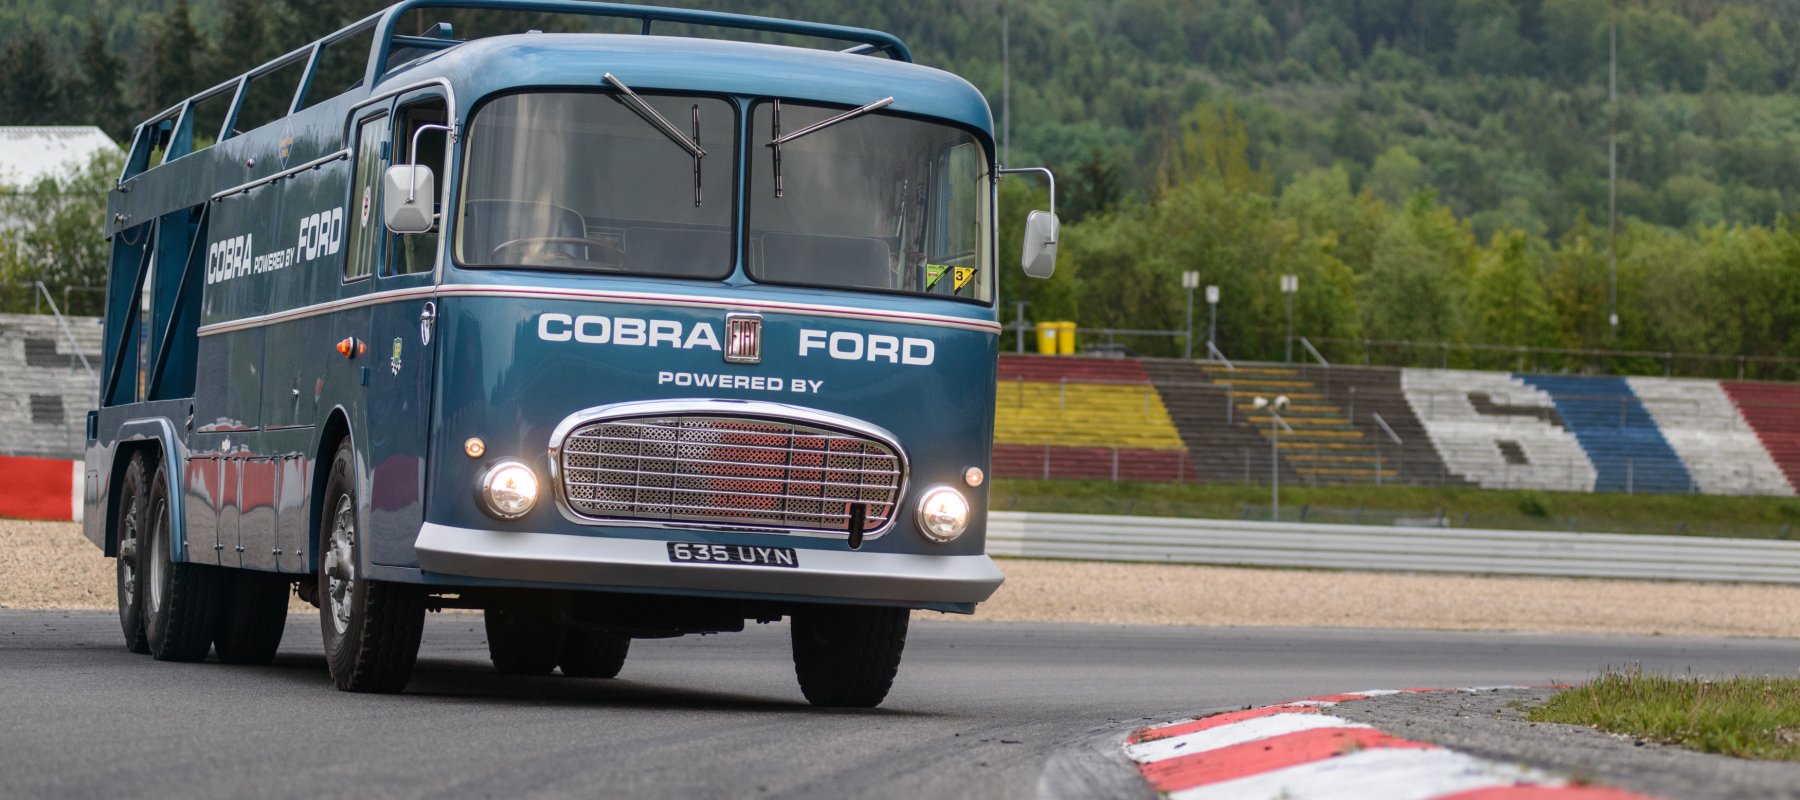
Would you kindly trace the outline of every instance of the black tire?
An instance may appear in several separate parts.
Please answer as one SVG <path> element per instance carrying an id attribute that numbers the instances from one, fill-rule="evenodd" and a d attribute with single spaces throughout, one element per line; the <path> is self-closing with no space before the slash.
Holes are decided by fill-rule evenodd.
<path id="1" fill-rule="evenodd" d="M 815 706 L 871 708 L 880 704 L 890 689 L 902 656 L 909 619 L 908 609 L 852 606 L 807 606 L 793 611 L 790 628 L 796 673 L 803 695 Z"/>
<path id="2" fill-rule="evenodd" d="M 189 662 L 205 660 L 212 644 L 221 574 L 216 566 L 181 562 L 173 560 L 171 530 L 173 510 L 166 473 L 155 467 L 149 483 L 144 514 L 148 564 L 144 590 L 144 627 L 151 654 L 156 660 Z"/>
<path id="3" fill-rule="evenodd" d="M 284 633 L 291 583 L 284 575 L 238 570 L 230 573 L 223 591 L 224 601 L 218 613 L 218 622 L 214 636 L 214 646 L 220 661 L 229 664 L 266 665 L 273 661 Z"/>
<path id="4" fill-rule="evenodd" d="M 497 671 L 503 674 L 537 676 L 548 675 L 556 668 L 565 642 L 565 631 L 550 623 L 534 619 L 529 615 L 503 609 L 487 609 L 484 614 L 490 658 Z"/>
<path id="5" fill-rule="evenodd" d="M 571 630 L 566 633 L 559 662 L 562 673 L 568 677 L 609 679 L 618 676 L 626 660 L 631 642 L 629 637 L 584 630 Z"/>
<path id="6" fill-rule="evenodd" d="M 404 690 L 414 668 L 424 625 L 425 595 L 418 587 L 357 577 L 361 567 L 353 455 L 348 438 L 340 444 L 332 460 L 324 494 L 317 551 L 321 559 L 317 576 L 323 643 L 331 676 L 339 690 L 369 693 L 394 693 Z"/>
<path id="7" fill-rule="evenodd" d="M 132 455 L 120 482 L 116 500 L 113 528 L 117 536 L 116 581 L 118 614 L 127 649 L 134 653 L 149 654 L 150 648 L 144 628 L 142 573 L 141 566 L 142 554 L 148 552 L 143 539 L 147 479 L 144 459 L 141 452 Z"/>

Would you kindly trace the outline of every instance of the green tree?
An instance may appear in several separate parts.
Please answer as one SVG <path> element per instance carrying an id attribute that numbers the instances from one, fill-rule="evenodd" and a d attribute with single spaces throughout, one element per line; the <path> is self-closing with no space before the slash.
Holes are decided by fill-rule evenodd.
<path id="1" fill-rule="evenodd" d="M 46 177 L 31 185 L 11 187 L 0 193 L 0 218 L 25 221 L 29 224 L 0 227 L 0 284 L 11 286 L 43 282 L 58 298 L 63 287 L 97 287 L 106 285 L 109 243 L 99 235 L 106 208 L 106 195 L 124 160 L 118 150 L 100 153 L 75 174 L 67 177 Z M 98 314 L 100 303 L 94 293 L 82 293 L 82 304 L 70 310 L 74 313 Z M 5 309 L 20 312 L 31 307 L 30 296 L 10 294 L 4 296 L 24 305 Z"/>
<path id="2" fill-rule="evenodd" d="M 59 67 L 42 38 L 29 34 L 8 40 L 0 49 L 0 117 L 13 125 L 47 125 L 67 123 L 64 92 Z"/>
<path id="3" fill-rule="evenodd" d="M 197 60 L 204 55 L 204 43 L 193 24 L 189 0 L 176 0 L 174 7 L 157 21 L 139 74 L 138 85 L 140 97 L 139 115 L 146 116 L 154 114 L 184 99 L 205 86 L 198 72 Z"/>
<path id="4" fill-rule="evenodd" d="M 1556 342 L 1557 322 L 1539 279 L 1533 241 L 1524 231 L 1514 230 L 1495 234 L 1487 246 L 1477 256 L 1469 299 L 1471 312 L 1471 340 L 1486 344 L 1531 347 L 1553 346 Z"/>
<path id="5" fill-rule="evenodd" d="M 133 123 L 128 106 L 123 97 L 126 70 L 124 60 L 116 54 L 110 45 L 104 25 L 98 17 L 89 17 L 77 60 L 79 80 L 74 96 L 85 106 L 78 115 L 96 125 L 117 141 L 122 141 L 129 137 Z"/>

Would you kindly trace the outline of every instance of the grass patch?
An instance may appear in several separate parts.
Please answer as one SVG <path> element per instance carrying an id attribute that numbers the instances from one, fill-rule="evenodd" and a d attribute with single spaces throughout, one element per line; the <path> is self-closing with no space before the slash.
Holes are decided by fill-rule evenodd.
<path id="1" fill-rule="evenodd" d="M 1800 678 L 1749 677 L 1712 679 L 1643 674 L 1635 670 L 1605 673 L 1588 685 L 1562 691 L 1528 715 L 1531 721 L 1585 725 L 1606 731 L 1706 752 L 1757 760 L 1800 761 Z"/>
<path id="2" fill-rule="evenodd" d="M 1800 538 L 1800 500 L 1790 498 L 1582 493 L 1487 490 L 1462 487 L 1282 486 L 1282 520 L 1388 525 L 1398 518 L 1441 517 L 1451 527 L 1535 530 L 1568 530 L 1758 538 Z M 1230 519 L 1269 519 L 1270 488 L 1262 485 L 996 479 L 990 492 L 994 510 L 1010 510 Z"/>

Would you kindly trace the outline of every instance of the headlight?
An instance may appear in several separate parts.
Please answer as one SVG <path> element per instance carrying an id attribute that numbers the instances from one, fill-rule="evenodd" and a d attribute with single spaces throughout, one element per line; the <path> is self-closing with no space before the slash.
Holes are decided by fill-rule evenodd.
<path id="1" fill-rule="evenodd" d="M 967 527 L 970 511 L 969 503 L 960 492 L 949 486 L 939 485 L 927 489 L 922 495 L 918 503 L 916 517 L 921 532 L 933 542 L 946 543 L 954 540 L 964 533 Z"/>
<path id="2" fill-rule="evenodd" d="M 534 472 L 526 465 L 517 461 L 508 460 L 495 463 L 483 473 L 480 485 L 479 495 L 490 513 L 502 519 L 515 519 L 529 512 L 535 504 L 539 489 L 538 480 Z"/>

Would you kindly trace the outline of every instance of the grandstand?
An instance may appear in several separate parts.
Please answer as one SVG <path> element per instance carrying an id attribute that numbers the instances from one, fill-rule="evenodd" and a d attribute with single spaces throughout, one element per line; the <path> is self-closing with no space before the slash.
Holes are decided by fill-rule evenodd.
<path id="1" fill-rule="evenodd" d="M 1793 496 L 1800 460 L 1800 386 L 1679 379 L 1536 375 L 1442 369 L 1225 363 L 1174 360 L 1002 355 L 994 470 L 999 477 L 1112 479 L 1222 483 L 1265 483 L 1277 469 L 1283 481 L 1314 485 L 1450 485 L 1580 492 L 1669 493 Z M 1288 396 L 1277 463 L 1270 462 L 1275 421 L 1254 399 Z"/>

